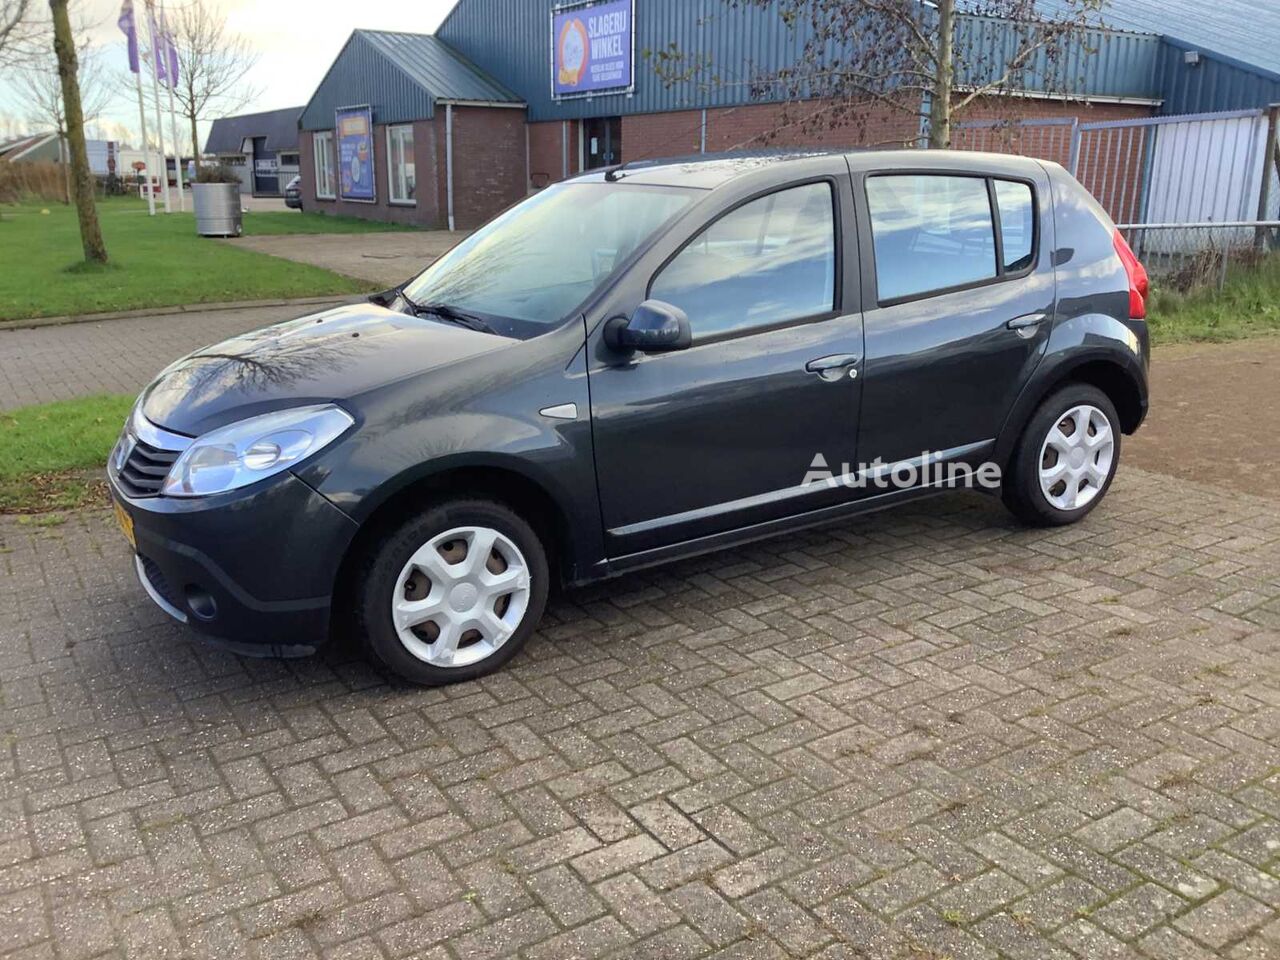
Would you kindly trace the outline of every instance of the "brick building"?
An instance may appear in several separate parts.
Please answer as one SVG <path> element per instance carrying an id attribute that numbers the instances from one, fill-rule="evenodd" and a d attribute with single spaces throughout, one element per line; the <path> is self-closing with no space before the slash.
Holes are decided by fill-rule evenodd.
<path id="1" fill-rule="evenodd" d="M 460 0 L 435 35 L 355 31 L 302 113 L 300 150 L 304 196 L 309 208 L 435 226 L 473 227 L 530 192 L 588 168 L 649 158 L 770 145 L 843 147 L 916 144 L 923 135 L 920 121 L 908 114 L 871 106 L 857 128 L 816 130 L 782 120 L 804 107 L 760 100 L 746 83 L 667 83 L 659 76 L 647 51 L 677 48 L 727 72 L 770 71 L 796 62 L 806 38 L 783 27 L 776 11 L 714 0 Z M 1130 30 L 1095 28 L 1075 53 L 1082 66 L 1066 98 L 1037 89 L 973 104 L 964 118 L 1073 118 L 1091 121 L 1260 106 L 1280 99 L 1280 65 L 1275 44 L 1247 44 L 1243 36 L 1204 26 L 1193 0 L 1169 0 L 1156 20 L 1145 20 L 1141 0 L 1114 0 L 1107 15 Z M 359 198 L 343 197 L 339 119 L 345 107 L 368 111 L 354 129 L 365 140 L 374 184 Z M 993 55 L 976 58 L 994 73 L 1000 72 L 1003 22 L 965 14 L 957 25 L 957 44 L 989 44 Z M 1280 31 L 1280 10 L 1253 14 L 1251 34 Z"/>

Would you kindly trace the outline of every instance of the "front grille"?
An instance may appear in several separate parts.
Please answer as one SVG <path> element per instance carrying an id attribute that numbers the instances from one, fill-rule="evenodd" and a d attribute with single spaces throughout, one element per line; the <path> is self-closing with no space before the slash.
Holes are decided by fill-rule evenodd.
<path id="1" fill-rule="evenodd" d="M 127 496 L 136 498 L 154 496 L 158 494 L 171 467 L 180 454 L 180 451 L 166 450 L 151 445 L 141 440 L 137 440 L 125 463 L 118 472 L 117 477 L 122 490 Z"/>

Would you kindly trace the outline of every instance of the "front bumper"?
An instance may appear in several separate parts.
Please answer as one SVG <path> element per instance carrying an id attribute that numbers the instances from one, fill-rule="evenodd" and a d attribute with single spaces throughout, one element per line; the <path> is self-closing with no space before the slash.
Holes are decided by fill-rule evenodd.
<path id="1" fill-rule="evenodd" d="M 109 470 L 108 475 L 113 497 L 131 521 L 136 547 L 135 567 L 143 586 L 153 601 L 170 615 L 238 652 L 262 655 L 295 655 L 314 651 L 329 638 L 332 593 L 339 567 L 357 529 L 357 524 L 291 473 L 286 473 L 243 490 L 201 499 L 157 497 L 128 498 Z"/>

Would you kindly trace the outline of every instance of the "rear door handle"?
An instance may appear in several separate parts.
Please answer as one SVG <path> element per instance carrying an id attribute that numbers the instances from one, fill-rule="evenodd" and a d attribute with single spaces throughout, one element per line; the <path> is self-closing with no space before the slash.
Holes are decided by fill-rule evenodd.
<path id="1" fill-rule="evenodd" d="M 861 359 L 859 355 L 845 354 L 838 354 L 815 359 L 808 362 L 805 368 L 807 372 L 818 374 L 823 380 L 834 381 L 844 376 L 845 369 L 849 371 L 848 375 L 852 378 L 856 378 L 857 374 L 856 366 Z"/>
<path id="2" fill-rule="evenodd" d="M 1027 330 L 1037 326 L 1048 318 L 1048 315 L 1044 313 L 1036 313 L 1022 316 L 1008 321 L 1006 325 L 1008 329 L 1018 331 Z"/>

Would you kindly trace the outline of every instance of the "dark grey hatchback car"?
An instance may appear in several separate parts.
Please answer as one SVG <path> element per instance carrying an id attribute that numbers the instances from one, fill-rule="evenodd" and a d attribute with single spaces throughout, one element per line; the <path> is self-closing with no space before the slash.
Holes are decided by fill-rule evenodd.
<path id="1" fill-rule="evenodd" d="M 226 341 L 175 362 L 143 391 L 107 468 L 120 522 L 134 547 L 141 585 L 168 614 L 245 652 L 309 653 L 341 628 L 354 629 L 378 661 L 416 683 L 469 679 L 506 663 L 535 630 L 553 583 L 571 585 L 912 499 L 955 484 L 959 467 L 999 471 L 998 491 L 1018 518 L 1034 524 L 1070 524 L 1098 506 L 1118 466 L 1121 436 L 1137 429 L 1147 410 L 1146 274 L 1101 207 L 1061 167 L 1028 159 L 941 151 L 706 157 L 629 165 L 556 184 L 506 211 L 408 283 L 361 305 L 334 309 Z"/>

